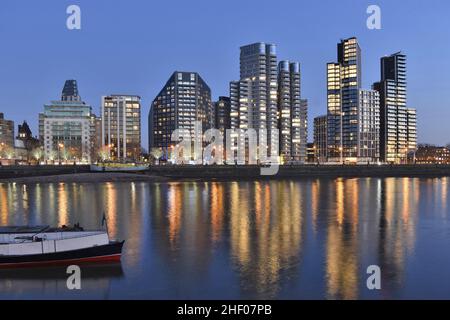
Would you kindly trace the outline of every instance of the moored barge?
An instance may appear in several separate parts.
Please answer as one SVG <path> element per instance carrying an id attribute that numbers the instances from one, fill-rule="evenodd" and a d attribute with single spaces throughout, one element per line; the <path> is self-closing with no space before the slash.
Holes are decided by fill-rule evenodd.
<path id="1" fill-rule="evenodd" d="M 39 266 L 64 265 L 104 262 L 120 262 L 124 241 L 111 241 L 107 231 L 85 231 L 78 226 L 71 228 L 66 227 L 58 228 L 50 228 L 49 226 L 25 227 L 15 226 L 17 227 L 0 227 L 0 268 L 33 267 Z"/>

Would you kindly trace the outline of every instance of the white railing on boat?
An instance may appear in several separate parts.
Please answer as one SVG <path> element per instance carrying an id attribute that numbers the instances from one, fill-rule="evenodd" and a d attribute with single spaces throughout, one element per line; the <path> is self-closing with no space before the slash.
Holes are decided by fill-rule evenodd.
<path id="1" fill-rule="evenodd" d="M 43 233 L 38 235 L 34 234 L 0 234 L 0 255 L 7 256 L 42 254 L 69 251 L 104 245 L 109 244 L 109 238 L 106 232 L 95 231 L 91 232 L 87 231 L 88 232 L 57 232 Z M 39 241 L 25 240 L 34 236 L 43 240 Z"/>

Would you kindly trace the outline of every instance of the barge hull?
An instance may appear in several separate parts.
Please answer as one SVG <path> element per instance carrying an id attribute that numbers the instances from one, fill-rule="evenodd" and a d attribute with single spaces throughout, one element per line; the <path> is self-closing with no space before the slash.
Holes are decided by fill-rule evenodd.
<path id="1" fill-rule="evenodd" d="M 95 263 L 100 263 L 119 262 L 121 259 L 121 254 L 124 242 L 111 242 L 110 244 L 69 251 L 43 254 L 16 256 L 0 256 L 0 269 L 11 268 L 20 268 L 45 266 L 64 265 Z"/>

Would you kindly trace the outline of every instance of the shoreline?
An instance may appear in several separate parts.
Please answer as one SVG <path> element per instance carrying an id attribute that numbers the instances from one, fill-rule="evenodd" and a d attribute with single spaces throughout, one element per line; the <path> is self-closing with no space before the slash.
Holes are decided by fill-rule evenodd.
<path id="1" fill-rule="evenodd" d="M 248 181 L 312 179 L 361 178 L 387 178 L 391 177 L 398 178 L 404 177 L 409 178 L 435 178 L 450 177 L 450 165 L 419 165 L 377 166 L 319 165 L 303 165 L 301 166 L 281 166 L 277 175 L 267 176 L 261 175 L 260 166 L 205 166 L 201 167 L 189 166 L 167 166 L 151 167 L 149 171 L 137 172 L 91 172 L 85 167 L 76 167 L 58 168 L 21 167 L 9 168 L 7 172 L 0 170 L 0 183 L 31 183 L 94 183 L 117 182 L 180 182 L 237 181 Z"/>

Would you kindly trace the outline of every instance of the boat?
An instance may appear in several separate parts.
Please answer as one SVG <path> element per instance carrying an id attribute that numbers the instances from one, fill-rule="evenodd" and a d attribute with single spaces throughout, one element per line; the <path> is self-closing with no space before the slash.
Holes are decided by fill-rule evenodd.
<path id="1" fill-rule="evenodd" d="M 91 172 L 122 172 L 126 173 L 131 172 L 140 172 L 149 170 L 149 165 L 145 165 L 125 164 L 113 164 L 109 163 L 107 164 L 103 164 L 91 165 L 90 168 Z"/>
<path id="2" fill-rule="evenodd" d="M 16 226 L 0 227 L 0 268 L 32 267 L 41 266 L 66 265 L 72 265 L 88 263 L 109 262 L 120 262 L 124 241 L 111 241 L 107 231 L 86 231 L 77 224 L 73 227 L 52 228 L 49 226 L 37 226 L 33 227 L 23 226 Z"/>

